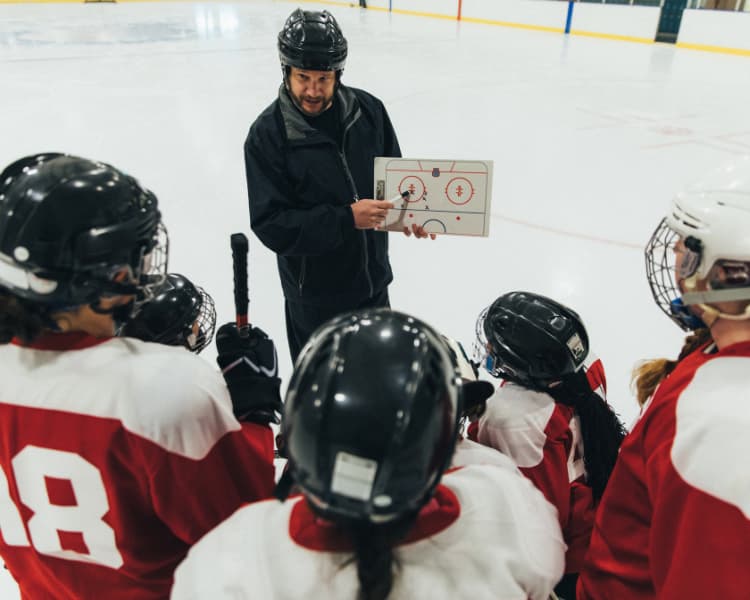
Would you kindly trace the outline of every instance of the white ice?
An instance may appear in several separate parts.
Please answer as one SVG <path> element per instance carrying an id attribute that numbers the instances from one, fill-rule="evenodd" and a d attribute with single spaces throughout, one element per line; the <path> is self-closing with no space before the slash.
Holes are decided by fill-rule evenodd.
<path id="1" fill-rule="evenodd" d="M 521 288 L 549 295 L 579 310 L 607 369 L 610 401 L 629 423 L 638 412 L 629 387 L 630 370 L 640 358 L 677 355 L 683 335 L 654 305 L 645 279 L 643 248 L 674 192 L 708 168 L 750 150 L 747 110 L 750 105 L 750 59 L 678 49 L 668 45 L 644 45 L 327 6 L 336 15 L 351 45 L 344 82 L 369 90 L 386 102 L 405 156 L 495 160 L 493 219 L 489 239 L 444 237 L 432 242 L 392 234 L 392 306 L 423 318 L 470 347 L 478 312 L 501 292 Z M 295 3 L 259 1 L 238 3 L 172 3 L 3 5 L 0 9 L 0 55 L 2 91 L 0 166 L 29 153 L 60 151 L 105 160 L 134 175 L 158 195 L 171 239 L 170 270 L 184 273 L 215 296 L 221 322 L 233 319 L 229 233 L 244 230 L 251 238 L 251 320 L 277 339 L 284 381 L 292 371 L 285 339 L 282 298 L 274 256 L 250 234 L 241 144 L 252 120 L 274 99 L 281 76 L 275 45 L 276 34 Z M 0 584 L 1 598 L 18 597 L 6 574 Z"/>

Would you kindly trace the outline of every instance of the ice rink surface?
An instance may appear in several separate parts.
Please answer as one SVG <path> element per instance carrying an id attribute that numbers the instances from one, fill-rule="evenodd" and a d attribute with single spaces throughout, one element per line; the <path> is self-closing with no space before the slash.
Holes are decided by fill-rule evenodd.
<path id="1" fill-rule="evenodd" d="M 647 45 L 417 17 L 318 4 L 334 12 L 350 44 L 344 83 L 368 90 L 385 101 L 405 157 L 494 160 L 492 223 L 489 238 L 442 237 L 432 242 L 391 234 L 395 281 L 391 288 L 392 307 L 417 315 L 471 348 L 477 314 L 499 294 L 519 288 L 549 295 L 579 311 L 607 371 L 610 401 L 628 423 L 638 414 L 629 386 L 631 367 L 641 358 L 677 355 L 683 333 L 655 308 L 646 282 L 642 249 L 665 210 L 672 194 L 707 169 L 750 150 L 750 62 L 748 58 L 683 50 L 661 44 Z M 170 271 L 183 273 L 215 296 L 220 323 L 233 317 L 230 233 L 244 230 L 251 239 L 251 319 L 277 340 L 283 381 L 291 372 L 275 258 L 250 233 L 242 148 L 250 123 L 275 97 L 281 79 L 275 37 L 295 3 L 250 1 L 238 2 L 0 5 L 0 64 L 2 71 L 1 166 L 31 152 L 60 151 L 103 160 L 131 173 L 157 194 L 171 240 Z M 1 599 L 18 597 L 7 577 L 0 582 Z M 213 347 L 201 355 L 213 362 Z"/>

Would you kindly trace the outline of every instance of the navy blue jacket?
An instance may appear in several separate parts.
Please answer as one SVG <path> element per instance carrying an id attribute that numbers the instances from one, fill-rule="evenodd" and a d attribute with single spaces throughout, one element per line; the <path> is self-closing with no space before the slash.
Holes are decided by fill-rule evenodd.
<path id="1" fill-rule="evenodd" d="M 244 147 L 251 227 L 262 243 L 276 253 L 284 296 L 291 301 L 315 305 L 340 306 L 344 311 L 380 293 L 393 280 L 388 255 L 388 233 L 355 229 L 350 205 L 361 198 L 373 198 L 373 166 L 375 156 L 401 157 L 400 147 L 383 103 L 365 91 L 341 85 L 336 93 L 340 109 L 343 152 L 328 136 L 309 125 L 282 85 L 278 97 L 256 120 L 250 128 Z"/>

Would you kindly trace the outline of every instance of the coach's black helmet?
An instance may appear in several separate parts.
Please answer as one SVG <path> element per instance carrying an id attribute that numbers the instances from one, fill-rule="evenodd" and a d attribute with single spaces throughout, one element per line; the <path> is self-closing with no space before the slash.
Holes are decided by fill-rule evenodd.
<path id="1" fill-rule="evenodd" d="M 294 67 L 307 70 L 326 71 L 343 71 L 346 60 L 348 49 L 347 42 L 333 16 L 327 11 L 304 11 L 298 8 L 288 18 L 278 36 L 278 47 L 280 59 L 283 68 Z"/>
<path id="2" fill-rule="evenodd" d="M 13 163 L 0 174 L 0 287 L 16 296 L 53 309 L 96 303 L 103 295 L 142 294 L 147 288 L 146 275 L 166 274 L 167 242 L 155 196 L 131 177 L 104 163 L 56 153 L 47 153 L 26 157 Z M 114 281 L 114 275 L 123 268 L 128 268 L 129 277 L 123 281 Z"/>
<path id="3" fill-rule="evenodd" d="M 480 316 L 477 322 L 477 347 L 484 355 L 486 369 L 492 375 L 534 389 L 545 389 L 552 383 L 576 372 L 581 368 L 589 352 L 589 339 L 585 328 L 577 313 L 561 304 L 544 296 L 528 292 L 517 291 L 505 294 L 496 299 Z"/>
<path id="4" fill-rule="evenodd" d="M 457 433 L 461 402 L 460 377 L 456 363 L 441 336 L 426 324 L 410 316 L 387 309 L 370 309 L 338 317 L 318 329 L 301 353 L 287 391 L 282 428 L 288 454 L 291 478 L 304 494 L 314 510 L 327 517 L 387 522 L 417 510 L 430 499 L 453 454 Z"/>
<path id="5" fill-rule="evenodd" d="M 185 347 L 192 352 L 199 353 L 212 341 L 216 323 L 216 312 L 213 300 L 201 287 L 195 285 L 183 275 L 170 273 L 162 283 L 153 289 L 154 297 L 142 305 L 139 311 L 125 326 L 120 335 L 133 337 L 146 341 Z"/>

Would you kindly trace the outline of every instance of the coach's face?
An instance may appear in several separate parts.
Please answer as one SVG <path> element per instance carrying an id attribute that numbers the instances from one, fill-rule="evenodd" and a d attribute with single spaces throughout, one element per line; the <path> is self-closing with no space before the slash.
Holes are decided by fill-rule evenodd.
<path id="1" fill-rule="evenodd" d="M 308 116 L 318 116 L 331 106 L 335 89 L 336 75 L 334 71 L 321 71 L 305 70 L 291 67 L 288 79 L 289 91 L 299 108 Z"/>

